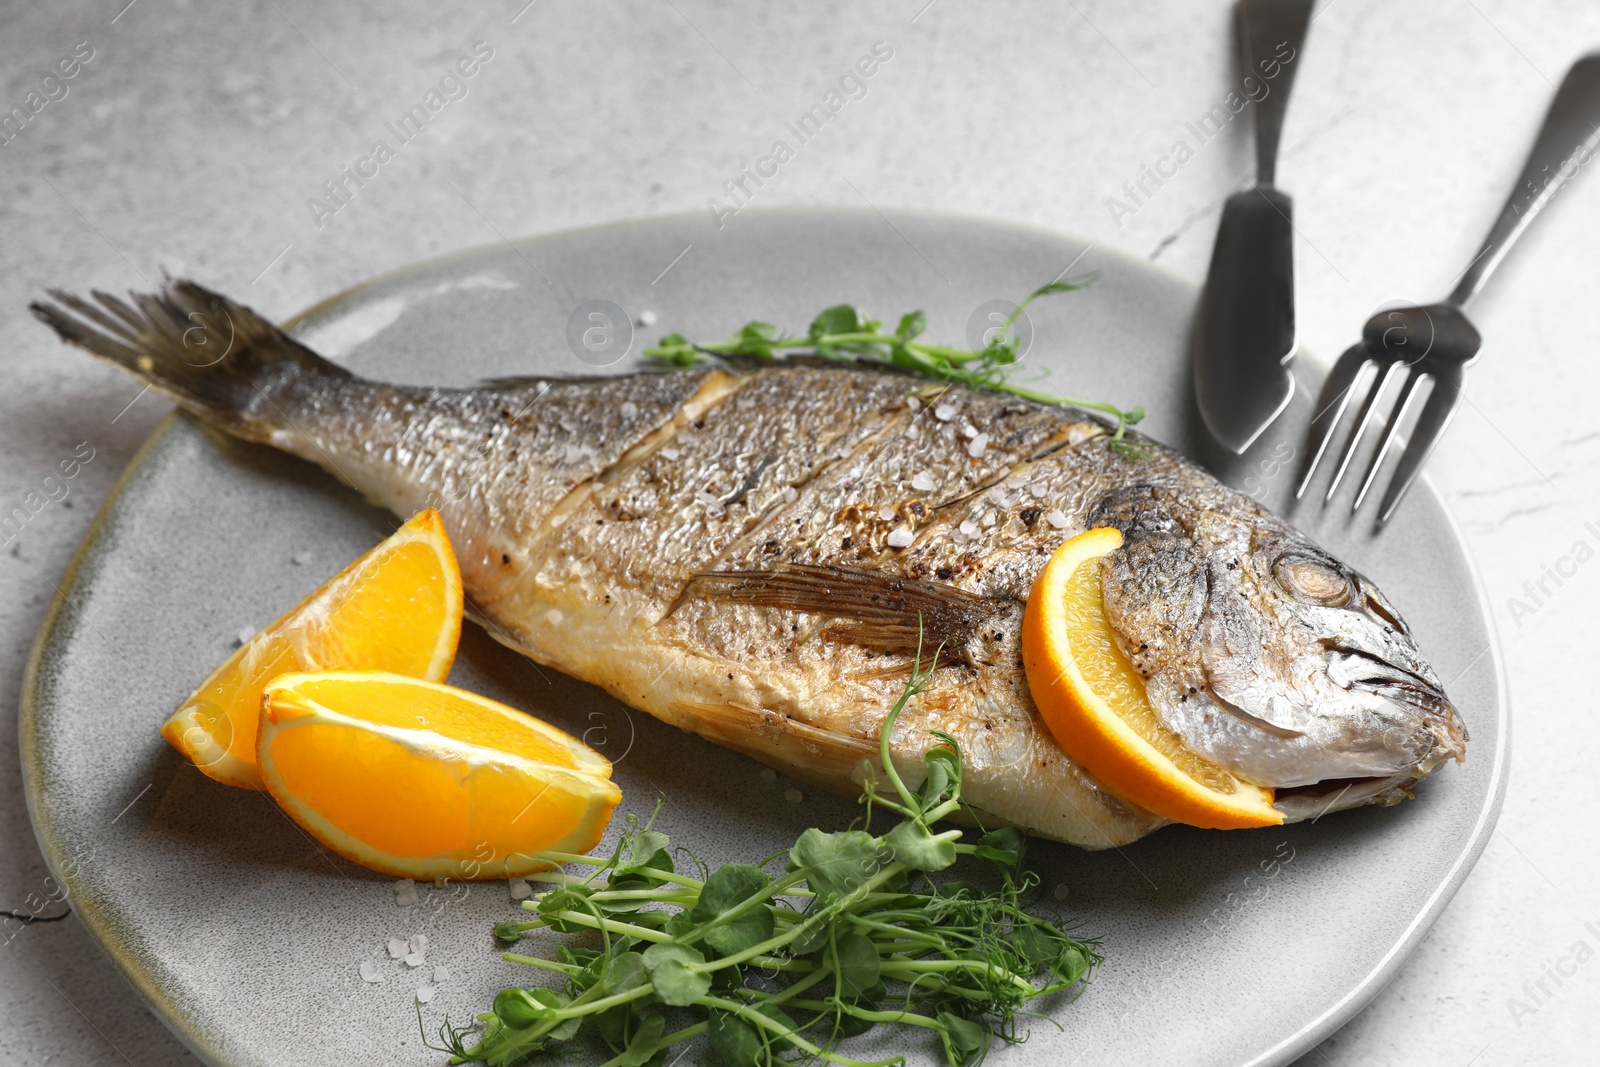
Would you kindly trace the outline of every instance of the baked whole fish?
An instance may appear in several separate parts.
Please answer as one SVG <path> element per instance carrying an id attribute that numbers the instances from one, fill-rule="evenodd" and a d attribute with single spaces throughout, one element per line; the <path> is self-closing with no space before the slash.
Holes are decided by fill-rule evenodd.
<path id="1" fill-rule="evenodd" d="M 864 368 L 796 363 L 751 370 L 693 369 L 596 379 L 499 381 L 468 389 L 393 386 L 359 378 L 318 356 L 251 311 L 181 280 L 157 296 L 84 300 L 61 293 L 32 309 L 63 338 L 131 372 L 225 432 L 306 458 L 401 516 L 436 505 L 455 544 L 470 605 L 497 639 L 655 716 L 830 790 L 853 797 L 919 647 L 946 649 L 930 689 L 905 710 L 892 736 L 893 756 L 909 777 L 919 772 L 932 727 L 954 735 L 964 751 L 964 797 L 984 815 L 1090 849 L 1121 845 L 1154 831 L 1164 820 L 1114 795 L 1065 756 L 1033 708 L 1019 649 L 1022 609 L 1038 571 L 1063 541 L 1090 526 L 1117 526 L 1126 542 L 1100 564 L 1106 616 L 1165 724 L 1189 748 L 1248 782 L 1272 787 L 1289 822 L 1360 804 L 1395 804 L 1446 759 L 1463 759 L 1467 732 L 1398 612 L 1372 583 L 1179 454 L 1140 437 L 1137 455 L 1114 445 L 1105 425 L 1080 412 Z"/>

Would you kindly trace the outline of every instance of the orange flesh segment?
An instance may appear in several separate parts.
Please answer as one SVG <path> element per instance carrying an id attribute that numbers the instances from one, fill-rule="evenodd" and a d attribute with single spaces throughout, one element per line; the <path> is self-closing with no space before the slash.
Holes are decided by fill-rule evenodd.
<path id="1" fill-rule="evenodd" d="M 254 762 L 262 688 L 268 680 L 285 672 L 326 669 L 379 669 L 438 681 L 449 675 L 459 637 L 463 602 L 459 569 L 438 512 L 428 508 L 403 525 L 396 533 L 340 572 L 219 665 L 161 728 L 162 736 L 207 775 L 228 785 L 264 789 Z"/>
<path id="2" fill-rule="evenodd" d="M 1226 829 L 1280 824 L 1284 816 L 1272 807 L 1273 791 L 1247 783 L 1189 750 L 1165 724 L 1146 696 L 1144 682 L 1119 646 L 1104 614 L 1100 560 L 1123 544 L 1120 530 L 1103 528 L 1086 531 L 1061 546 L 1037 578 L 1024 613 L 1023 658 L 1030 691 L 1048 728 L 1066 753 L 1118 795 L 1158 815 L 1195 826 Z"/>
<path id="3" fill-rule="evenodd" d="M 495 767 L 472 768 L 456 760 L 418 758 L 404 743 L 367 729 L 334 723 L 314 723 L 286 731 L 274 741 L 274 757 L 279 765 L 281 788 L 324 817 L 343 835 L 400 858 L 422 858 L 451 853 L 466 843 L 481 841 L 498 827 L 510 826 L 532 797 L 523 781 Z M 555 791 L 541 798 L 537 834 L 516 844 L 534 850 L 569 834 L 578 826 L 584 805 L 583 798 Z"/>
<path id="4" fill-rule="evenodd" d="M 375 725 L 430 731 L 537 762 L 577 769 L 578 765 L 568 744 L 572 739 L 525 715 L 472 694 L 443 685 L 417 686 L 406 680 L 391 680 L 369 672 L 310 675 L 296 682 L 292 688 L 299 698 Z"/>
<path id="5" fill-rule="evenodd" d="M 404 878 L 504 879 L 549 867 L 534 854 L 542 851 L 585 852 L 597 845 L 621 794 L 609 779 L 610 763 L 569 735 L 513 709 L 462 690 L 379 672 L 327 672 L 281 676 L 266 686 L 257 756 L 266 786 L 280 806 L 310 834 L 353 862 Z"/>
<path id="6" fill-rule="evenodd" d="M 1072 656 L 1086 684 L 1138 735 L 1189 776 L 1214 789 L 1231 792 L 1237 783 L 1232 775 L 1186 748 L 1181 738 L 1164 724 L 1154 706 L 1148 701 L 1143 680 L 1114 637 L 1104 617 L 1100 569 L 1096 561 L 1076 568 L 1066 581 L 1061 607 L 1072 644 Z"/>

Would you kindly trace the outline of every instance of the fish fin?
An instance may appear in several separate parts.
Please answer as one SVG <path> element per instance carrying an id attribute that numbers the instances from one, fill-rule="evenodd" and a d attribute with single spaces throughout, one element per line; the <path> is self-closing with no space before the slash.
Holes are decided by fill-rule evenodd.
<path id="1" fill-rule="evenodd" d="M 984 622 L 1002 608 L 1001 602 L 951 585 L 848 568 L 794 564 L 767 571 L 721 571 L 695 575 L 677 599 L 707 598 L 818 615 L 840 620 L 826 628 L 825 633 L 875 651 L 910 656 L 919 653 L 928 658 L 942 646 L 946 657 L 966 658 L 967 646 Z"/>
<path id="2" fill-rule="evenodd" d="M 257 313 L 189 280 L 168 281 L 161 294 L 130 294 L 129 301 L 95 290 L 92 301 L 57 290 L 49 291 L 55 303 L 34 302 L 30 310 L 64 340 L 131 373 L 192 412 L 240 436 L 261 441 L 284 422 L 276 398 L 320 380 L 354 377 L 293 339 Z"/>

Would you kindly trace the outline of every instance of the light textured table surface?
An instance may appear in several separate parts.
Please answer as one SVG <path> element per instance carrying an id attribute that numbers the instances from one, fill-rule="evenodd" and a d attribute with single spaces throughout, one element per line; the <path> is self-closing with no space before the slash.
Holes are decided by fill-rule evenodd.
<path id="1" fill-rule="evenodd" d="M 441 253 L 527 234 L 676 211 L 706 212 L 706 239 L 676 269 L 716 250 L 708 203 L 879 40 L 894 49 L 865 90 L 754 195 L 752 206 L 835 204 L 928 208 L 1039 223 L 1203 275 L 1221 201 L 1250 177 L 1247 120 L 1201 147 L 1133 213 L 1115 217 L 1107 202 L 1188 134 L 1184 124 L 1223 101 L 1233 78 L 1226 4 L 1168 2 L 781 4 L 527 2 L 339 5 L 290 0 L 214 5 L 169 0 L 31 5 L 6 15 L 0 41 L 0 112 L 51 96 L 0 149 L 0 513 L 25 504 L 63 460 L 93 454 L 0 551 L 0 908 L 28 908 L 47 878 L 24 809 L 13 722 L 26 654 L 76 544 L 135 449 L 169 408 L 122 376 L 63 348 L 25 312 L 44 286 L 144 288 L 163 271 L 195 277 L 280 318 L 374 274 Z M 1430 466 L 1481 564 L 1502 636 L 1517 719 L 1509 799 L 1485 855 L 1445 915 L 1392 986 L 1302 1063 L 1565 1064 L 1593 1061 L 1593 1020 L 1600 1012 L 1600 867 L 1590 814 L 1600 802 L 1592 599 L 1600 584 L 1600 427 L 1592 398 L 1600 383 L 1600 180 L 1582 173 L 1498 273 L 1473 313 L 1487 341 L 1464 408 Z M 1467 263 L 1507 192 L 1554 88 L 1572 59 L 1600 43 L 1600 10 L 1581 0 L 1331 0 L 1320 7 L 1295 88 L 1278 178 L 1295 197 L 1302 345 L 1326 357 L 1341 351 L 1381 303 L 1439 297 Z M 0 1063 L 193 1063 L 72 919 L 7 933 L 0 948 Z M 479 40 L 494 54 L 418 136 L 401 146 L 385 130 Z M 307 202 L 382 139 L 397 150 L 352 200 L 319 224 Z M 93 56 L 64 84 L 39 81 L 75 50 Z M 1548 566 L 1572 575 L 1537 588 Z"/>

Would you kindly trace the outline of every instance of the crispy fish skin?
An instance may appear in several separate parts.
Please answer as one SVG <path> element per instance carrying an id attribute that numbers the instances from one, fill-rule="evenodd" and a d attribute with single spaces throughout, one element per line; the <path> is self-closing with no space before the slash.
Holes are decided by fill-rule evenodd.
<path id="1" fill-rule="evenodd" d="M 1020 618 L 1035 575 L 1059 544 L 1090 525 L 1118 525 L 1127 543 L 1102 566 L 1108 616 L 1170 728 L 1194 749 L 1258 784 L 1292 787 L 1281 805 L 1292 820 L 1363 803 L 1393 804 L 1446 758 L 1462 758 L 1466 732 L 1397 614 L 1370 583 L 1176 453 L 1142 439 L 1138 456 L 1113 446 L 1103 425 L 1082 414 L 1001 395 L 935 386 L 925 403 L 910 398 L 923 382 L 874 370 L 800 365 L 638 374 L 605 379 L 496 382 L 465 390 L 389 386 L 354 377 L 293 341 L 251 311 L 186 281 L 159 295 L 92 303 L 60 293 L 34 311 L 66 340 L 131 371 L 214 424 L 314 462 L 398 515 L 438 506 L 456 547 L 471 609 L 498 640 L 664 720 L 850 797 L 875 758 L 877 735 L 917 656 L 941 655 L 932 688 L 905 711 L 891 741 L 895 762 L 912 778 L 936 728 L 958 739 L 966 762 L 965 795 L 981 814 L 1090 849 L 1128 844 L 1165 821 L 1115 796 L 1065 756 L 1036 713 L 1020 662 Z"/>

